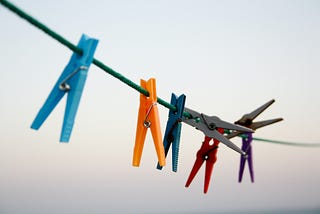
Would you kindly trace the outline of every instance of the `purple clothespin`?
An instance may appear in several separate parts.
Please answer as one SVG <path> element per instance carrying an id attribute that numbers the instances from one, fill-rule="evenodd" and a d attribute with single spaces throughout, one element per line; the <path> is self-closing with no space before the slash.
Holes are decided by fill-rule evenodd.
<path id="1" fill-rule="evenodd" d="M 248 164 L 251 180 L 253 183 L 254 181 L 253 162 L 252 159 L 252 148 L 251 144 L 252 140 L 252 133 L 246 133 L 248 134 L 243 134 L 242 141 L 242 147 L 241 149 L 247 154 L 245 155 L 241 155 L 240 160 L 239 179 L 238 181 L 241 182 L 242 180 L 244 169 L 246 161 L 248 161 Z"/>
<path id="2" fill-rule="evenodd" d="M 239 181 L 240 182 L 241 182 L 246 159 L 248 160 L 249 170 L 250 171 L 251 181 L 254 182 L 253 166 L 252 159 L 252 148 L 251 144 L 253 137 L 252 138 L 252 133 L 246 133 L 239 131 L 233 131 L 228 133 L 227 138 L 230 139 L 236 136 L 241 136 L 242 138 L 242 149 L 246 154 L 247 155 L 242 155 L 240 159 Z M 250 113 L 243 115 L 242 118 L 235 122 L 235 124 L 244 126 L 253 130 L 278 122 L 284 120 L 281 118 L 279 118 L 261 121 L 255 122 L 252 121 L 265 110 L 273 103 L 276 101 L 273 99 L 258 108 Z"/>

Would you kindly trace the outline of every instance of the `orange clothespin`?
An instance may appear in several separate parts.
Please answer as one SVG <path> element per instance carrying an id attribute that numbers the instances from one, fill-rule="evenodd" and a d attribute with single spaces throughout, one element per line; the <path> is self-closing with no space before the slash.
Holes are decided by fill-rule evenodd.
<path id="1" fill-rule="evenodd" d="M 160 126 L 160 122 L 158 110 L 157 105 L 156 82 L 155 78 L 151 78 L 147 81 L 141 79 L 140 82 L 141 87 L 145 88 L 149 93 L 148 97 L 140 93 L 140 103 L 138 117 L 135 142 L 132 166 L 139 166 L 140 164 L 141 157 L 145 139 L 148 127 L 150 128 L 158 158 L 160 166 L 164 166 L 166 164 L 164 147 L 162 142 L 162 138 Z"/>

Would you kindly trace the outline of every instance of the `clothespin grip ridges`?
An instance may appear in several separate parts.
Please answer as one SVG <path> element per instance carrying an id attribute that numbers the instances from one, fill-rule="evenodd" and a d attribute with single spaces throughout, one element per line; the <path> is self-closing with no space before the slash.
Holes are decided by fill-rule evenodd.
<path id="1" fill-rule="evenodd" d="M 176 110 L 175 111 L 171 109 L 169 111 L 169 115 L 164 136 L 163 143 L 165 151 L 165 156 L 167 156 L 170 146 L 172 146 L 171 151 L 172 149 L 172 171 L 177 172 L 178 160 L 179 152 L 179 148 L 182 123 L 181 125 L 183 114 L 185 104 L 186 96 L 183 94 L 178 97 L 173 93 L 172 93 L 171 98 L 171 100 L 170 104 L 174 106 L 175 106 Z M 157 165 L 157 169 L 162 170 L 162 165 L 161 167 L 159 163 Z"/>

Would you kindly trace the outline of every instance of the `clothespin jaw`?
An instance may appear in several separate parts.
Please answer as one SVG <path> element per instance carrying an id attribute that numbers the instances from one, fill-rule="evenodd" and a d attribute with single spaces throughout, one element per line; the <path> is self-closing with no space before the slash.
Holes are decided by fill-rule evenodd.
<path id="1" fill-rule="evenodd" d="M 87 76 L 88 70 L 92 62 L 94 53 L 98 44 L 98 40 L 89 37 L 83 34 L 78 44 L 78 48 L 82 49 L 82 54 L 74 53 L 73 54 L 69 62 L 63 71 L 44 104 L 37 115 L 33 122 L 31 126 L 32 129 L 38 130 L 65 94 L 67 93 L 68 95 L 65 111 L 62 129 L 60 138 L 60 142 L 69 142 L 69 141 L 76 115 Z"/>
<path id="2" fill-rule="evenodd" d="M 192 126 L 201 131 L 207 136 L 218 140 L 223 143 L 230 148 L 238 152 L 243 155 L 245 155 L 245 154 L 242 150 L 220 133 L 216 130 L 219 128 L 227 129 L 231 130 L 235 130 L 243 132 L 252 132 L 254 131 L 250 129 L 245 127 L 226 122 L 215 116 L 211 116 L 211 117 L 206 115 L 187 108 L 184 109 L 189 113 L 191 117 L 189 118 L 184 117 L 183 122 L 184 122 Z"/>
<path id="3" fill-rule="evenodd" d="M 142 88 L 145 88 L 149 93 L 148 97 L 140 93 L 140 103 L 137 123 L 136 136 L 133 156 L 133 160 L 132 165 L 135 166 L 139 166 L 142 154 L 144 143 L 146 137 L 147 129 L 150 128 L 154 143 L 158 159 L 160 166 L 164 166 L 166 164 L 165 159 L 165 155 L 164 148 L 162 142 L 162 138 L 160 126 L 160 122 L 158 110 L 157 106 L 156 81 L 154 78 L 151 78 L 147 81 L 141 79 L 140 83 Z"/>
<path id="4" fill-rule="evenodd" d="M 172 171 L 177 172 L 178 161 L 179 149 L 181 130 L 181 124 L 186 97 L 184 94 L 183 94 L 178 97 L 173 93 L 172 92 L 171 100 L 170 104 L 175 106 L 176 110 L 175 111 L 171 109 L 170 109 L 164 137 L 163 142 L 164 147 L 165 151 L 165 156 L 167 156 L 170 146 L 171 144 L 172 146 Z M 162 165 L 161 167 L 159 163 L 157 165 L 157 169 L 162 170 Z"/>
<path id="5" fill-rule="evenodd" d="M 246 156 L 242 155 L 240 157 L 240 162 L 239 175 L 238 179 L 239 183 L 242 182 L 243 174 L 245 166 L 246 160 L 248 163 L 249 170 L 251 181 L 252 182 L 254 182 L 254 173 L 253 169 L 252 150 L 252 145 L 251 145 L 253 137 L 252 138 L 252 133 L 246 133 L 248 134 L 243 134 L 242 139 L 242 150 L 246 152 Z"/>
<path id="6" fill-rule="evenodd" d="M 202 165 L 205 160 L 206 162 L 205 172 L 204 185 L 204 193 L 207 193 L 210 184 L 211 176 L 213 171 L 214 165 L 217 159 L 217 154 L 219 142 L 219 140 L 206 136 L 205 137 L 204 141 L 202 144 L 200 149 L 198 150 L 196 160 L 192 169 L 185 185 L 185 187 L 189 187 L 192 181 L 198 172 Z M 218 132 L 222 134 L 224 130 L 222 128 L 218 128 Z M 213 139 L 214 143 L 210 144 L 211 139 Z"/>
<path id="7" fill-rule="evenodd" d="M 232 131 L 232 133 L 229 129 L 227 136 L 225 136 L 229 139 L 241 135 L 242 139 L 242 150 L 247 154 L 245 155 L 241 155 L 240 160 L 240 164 L 238 181 L 241 182 L 242 180 L 245 164 L 247 160 L 251 179 L 252 183 L 254 180 L 253 163 L 252 158 L 252 148 L 251 144 L 252 140 L 252 133 L 248 133 L 240 131 Z M 252 121 L 276 101 L 273 99 L 251 112 L 242 116 L 241 119 L 237 120 L 235 124 L 241 125 L 254 130 L 283 120 L 282 118 L 278 118 L 267 120 L 255 122 Z"/>
<path id="8" fill-rule="evenodd" d="M 275 102 L 274 98 L 258 108 L 251 112 L 242 116 L 241 119 L 238 120 L 234 123 L 238 125 L 239 125 L 255 130 L 259 128 L 270 125 L 283 120 L 283 118 L 278 118 L 261 121 L 255 122 L 253 122 L 253 120 L 269 107 L 269 106 Z M 227 135 L 227 138 L 230 139 L 243 133 L 247 133 L 246 132 L 238 131 L 233 131 Z"/>
<path id="9" fill-rule="evenodd" d="M 250 113 L 243 115 L 242 118 L 235 122 L 235 124 L 242 124 L 242 125 L 247 127 L 247 126 L 251 125 L 252 121 L 264 111 L 271 105 L 276 101 L 273 99 L 269 101 L 261 106 Z"/>

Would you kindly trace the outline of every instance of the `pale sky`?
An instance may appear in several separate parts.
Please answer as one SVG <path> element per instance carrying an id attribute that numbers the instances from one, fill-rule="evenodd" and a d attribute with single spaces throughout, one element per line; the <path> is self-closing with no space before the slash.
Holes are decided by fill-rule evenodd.
<path id="1" fill-rule="evenodd" d="M 150 132 L 148 131 L 140 167 L 131 167 L 140 94 L 92 64 L 90 70 L 69 144 L 58 144 L 65 105 L 64 98 L 38 131 L 29 128 L 33 120 L 71 56 L 71 51 L 0 5 L 0 60 L 2 67 L 0 73 L 0 213 L 9 214 L 23 213 L 38 214 L 68 213 L 72 214 L 99 213 L 212 213 L 267 210 L 304 210 L 320 208 L 320 148 L 293 147 L 253 141 L 253 156 L 256 182 L 252 184 L 246 167 L 242 184 L 238 184 L 239 155 L 221 143 L 208 194 L 203 194 L 204 166 L 200 170 L 189 188 L 184 187 L 203 139 L 202 133 L 184 123 L 182 127 L 178 173 L 171 172 L 171 149 L 167 161 L 167 166 L 161 171 L 156 169 L 157 158 Z M 83 33 L 100 40 L 94 57 L 138 84 L 143 79 L 156 78 L 158 96 L 169 102 L 171 93 L 186 94 L 186 107 L 233 122 L 271 99 L 277 101 L 256 120 L 284 117 L 284 121 L 261 129 L 254 133 L 254 137 L 305 143 L 320 143 L 319 125 L 320 117 L 319 71 L 320 67 L 320 2 L 308 0 L 300 1 L 186 1 L 108 1 L 66 1 L 14 0 L 15 4 L 75 44 Z M 165 107 L 158 105 L 163 134 L 169 110 Z M 233 139 L 234 143 L 241 147 L 241 139 Z"/>

